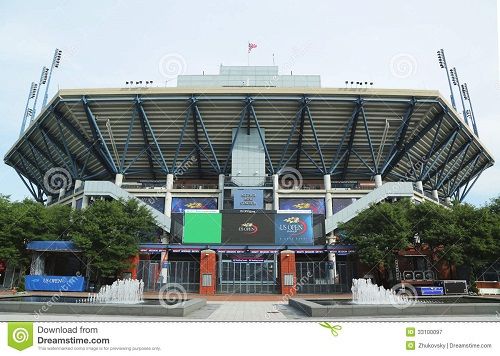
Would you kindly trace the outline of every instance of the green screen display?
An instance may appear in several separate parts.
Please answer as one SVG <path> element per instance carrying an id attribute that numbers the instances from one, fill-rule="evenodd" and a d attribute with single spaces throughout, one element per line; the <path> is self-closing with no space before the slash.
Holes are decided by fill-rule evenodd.
<path id="1" fill-rule="evenodd" d="M 183 243 L 221 243 L 221 231 L 222 213 L 196 213 L 184 213 L 184 226 Z"/>

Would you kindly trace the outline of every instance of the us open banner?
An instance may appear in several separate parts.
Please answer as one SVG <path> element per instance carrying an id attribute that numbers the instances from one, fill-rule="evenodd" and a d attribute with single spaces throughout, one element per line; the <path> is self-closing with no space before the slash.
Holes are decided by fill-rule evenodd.
<path id="1" fill-rule="evenodd" d="M 208 197 L 190 198 L 176 197 L 172 197 L 172 205 L 171 212 L 177 213 L 181 213 L 188 209 L 218 209 L 217 198 Z"/>
<path id="2" fill-rule="evenodd" d="M 222 220 L 222 241 L 226 244 L 274 244 L 274 214 L 270 213 L 224 213 Z"/>
<path id="3" fill-rule="evenodd" d="M 292 213 L 277 213 L 275 219 L 275 243 L 281 245 L 313 245 L 314 239 L 312 217 L 311 213 L 294 212 Z"/>
<path id="4" fill-rule="evenodd" d="M 325 202 L 323 198 L 279 198 L 279 204 L 280 210 L 310 210 L 314 214 L 325 214 Z"/>

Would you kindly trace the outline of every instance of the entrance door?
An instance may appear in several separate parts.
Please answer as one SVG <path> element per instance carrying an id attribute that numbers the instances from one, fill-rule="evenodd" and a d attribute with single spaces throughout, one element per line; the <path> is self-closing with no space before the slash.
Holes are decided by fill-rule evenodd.
<path id="1" fill-rule="evenodd" d="M 219 276 L 218 291 L 222 293 L 277 293 L 276 278 L 276 261 L 272 260 L 252 261 L 251 260 L 245 261 L 221 260 L 219 263 Z"/>

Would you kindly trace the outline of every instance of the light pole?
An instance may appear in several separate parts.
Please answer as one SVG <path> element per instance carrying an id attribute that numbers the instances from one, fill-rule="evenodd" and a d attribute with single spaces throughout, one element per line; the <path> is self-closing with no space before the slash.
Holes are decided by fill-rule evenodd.
<path id="1" fill-rule="evenodd" d="M 457 72 L 455 67 L 454 66 L 451 70 L 450 68 L 450 73 L 453 85 L 458 86 L 463 109 L 463 117 L 465 121 L 465 122 L 468 126 L 468 121 L 466 113 L 466 109 L 465 106 L 463 93 L 460 89 L 460 84 Z"/>
<path id="2" fill-rule="evenodd" d="M 467 110 L 466 115 L 468 115 L 471 120 L 473 127 L 474 132 L 478 137 L 478 132 L 476 124 L 475 117 L 473 111 L 473 109 L 470 97 L 468 90 L 467 83 L 465 83 L 461 85 L 462 93 L 465 100 L 469 102 L 470 112 L 468 111 Z"/>
<path id="3" fill-rule="evenodd" d="M 450 94 L 451 104 L 456 111 L 456 107 L 453 92 L 452 86 L 449 74 L 445 56 L 444 49 L 441 49 L 437 51 L 438 60 L 440 67 L 446 71 L 448 82 L 449 84 Z"/>
<path id="4" fill-rule="evenodd" d="M 27 119 L 31 111 L 31 109 L 29 109 L 29 101 L 37 95 L 37 83 L 33 82 L 32 81 L 30 88 L 24 114 L 23 117 L 22 125 L 19 136 L 20 138 L 24 132 Z"/>
<path id="5" fill-rule="evenodd" d="M 38 89 L 35 98 L 32 111 L 32 116 L 31 120 L 33 120 L 35 118 L 36 114 L 36 106 L 41 87 L 43 85 L 47 83 L 48 74 L 49 70 L 48 68 L 44 66 L 42 69 L 42 70 L 38 86 Z"/>
<path id="6" fill-rule="evenodd" d="M 53 59 L 49 74 L 48 75 L 47 83 L 44 98 L 43 105 L 42 103 L 42 108 L 45 107 L 48 99 L 48 91 L 52 74 L 54 68 L 58 68 L 60 63 L 62 52 L 62 51 L 56 48 L 55 50 Z"/>

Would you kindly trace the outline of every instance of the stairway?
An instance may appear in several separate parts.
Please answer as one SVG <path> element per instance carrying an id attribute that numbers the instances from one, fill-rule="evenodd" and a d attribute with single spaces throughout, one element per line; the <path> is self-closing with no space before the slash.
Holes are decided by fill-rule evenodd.
<path id="1" fill-rule="evenodd" d="M 353 203 L 332 216 L 328 217 L 325 221 L 325 231 L 327 234 L 335 230 L 341 222 L 347 222 L 355 217 L 362 211 L 368 208 L 372 205 L 380 202 L 387 198 L 413 197 L 413 183 L 409 182 L 387 182 Z"/>
<path id="2" fill-rule="evenodd" d="M 144 206 L 149 210 L 156 221 L 157 226 L 170 233 L 171 219 L 159 211 L 148 205 L 133 195 L 122 189 L 112 182 L 108 181 L 85 181 L 84 188 L 84 194 L 88 196 L 108 196 L 116 200 L 121 199 L 125 200 L 134 199 L 138 201 L 140 205 Z"/>

